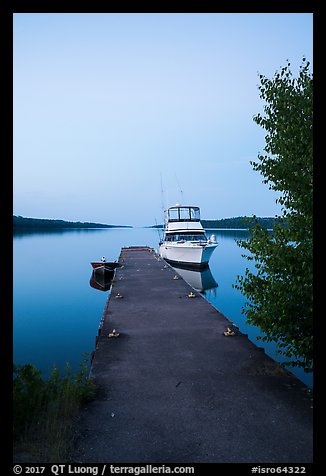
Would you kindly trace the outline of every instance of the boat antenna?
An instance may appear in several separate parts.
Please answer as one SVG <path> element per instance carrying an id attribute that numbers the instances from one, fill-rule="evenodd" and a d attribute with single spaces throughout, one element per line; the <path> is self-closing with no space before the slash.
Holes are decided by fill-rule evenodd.
<path id="1" fill-rule="evenodd" d="M 161 234 L 160 228 L 157 222 L 157 221 L 155 217 L 156 230 L 157 228 L 159 239 L 160 244 L 163 238 Z"/>
<path id="2" fill-rule="evenodd" d="M 175 178 L 181 195 L 181 204 L 183 204 L 184 203 L 183 190 L 182 190 L 176 174 L 175 172 Z"/>
<path id="3" fill-rule="evenodd" d="M 163 185 L 162 174 L 160 174 L 161 191 L 161 201 L 162 213 L 163 218 L 164 216 L 165 207 L 164 204 L 164 194 Z"/>

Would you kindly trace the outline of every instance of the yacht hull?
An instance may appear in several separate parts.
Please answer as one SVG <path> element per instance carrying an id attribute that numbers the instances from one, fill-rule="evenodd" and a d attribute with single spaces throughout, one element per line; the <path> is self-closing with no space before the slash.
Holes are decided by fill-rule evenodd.
<path id="1" fill-rule="evenodd" d="M 161 257 L 170 263 L 173 264 L 187 265 L 196 268 L 206 267 L 208 264 L 210 258 L 217 245 L 216 244 L 198 245 L 177 244 L 173 245 L 173 244 L 163 242 L 159 248 L 159 253 Z"/>

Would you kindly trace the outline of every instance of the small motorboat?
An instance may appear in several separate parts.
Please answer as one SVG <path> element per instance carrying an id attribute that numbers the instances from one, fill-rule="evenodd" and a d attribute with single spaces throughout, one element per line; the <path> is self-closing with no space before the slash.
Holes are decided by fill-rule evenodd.
<path id="1" fill-rule="evenodd" d="M 103 256 L 101 260 L 102 261 L 91 262 L 91 265 L 94 271 L 98 273 L 113 272 L 118 267 L 120 267 L 120 264 L 117 262 L 107 262 Z"/>

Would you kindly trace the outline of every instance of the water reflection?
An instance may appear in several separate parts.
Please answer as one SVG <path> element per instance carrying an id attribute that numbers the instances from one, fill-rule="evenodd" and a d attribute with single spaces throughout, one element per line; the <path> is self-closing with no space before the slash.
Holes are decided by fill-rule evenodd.
<path id="1" fill-rule="evenodd" d="M 246 239 L 250 237 L 250 233 L 248 230 L 244 229 L 206 229 L 206 232 L 207 236 L 214 234 L 217 241 L 221 240 L 222 241 L 226 239 L 232 239 L 237 240 Z"/>
<path id="2" fill-rule="evenodd" d="M 63 228 L 57 227 L 59 228 L 34 227 L 36 228 L 30 227 L 22 228 L 14 228 L 13 233 L 13 238 L 21 238 L 30 236 L 35 235 L 44 236 L 44 237 L 52 235 L 52 236 L 56 235 L 73 234 L 73 233 L 81 235 L 87 233 L 91 233 L 103 231 L 107 231 L 109 228 Z"/>
<path id="3" fill-rule="evenodd" d="M 174 265 L 173 268 L 183 279 L 195 289 L 203 294 L 206 294 L 206 291 L 216 289 L 218 285 L 213 276 L 209 267 L 209 266 L 201 270 L 195 270 L 190 268 L 190 267 L 178 265 Z"/>
<path id="4" fill-rule="evenodd" d="M 107 291 L 110 289 L 114 275 L 114 271 L 111 271 L 99 272 L 95 270 L 92 273 L 90 280 L 90 286 L 95 289 L 103 291 Z"/>
<path id="5" fill-rule="evenodd" d="M 158 244 L 158 234 L 156 229 L 134 228 L 110 228 L 108 229 L 71 229 L 47 231 L 33 231 L 14 233 L 14 318 L 13 322 L 14 338 L 14 361 L 18 364 L 31 363 L 41 369 L 45 376 L 50 375 L 53 363 L 63 369 L 69 360 L 73 370 L 78 370 L 82 353 L 94 351 L 94 335 L 96 335 L 107 297 L 104 291 L 110 292 L 108 277 L 92 279 L 90 263 L 95 256 L 110 256 L 112 260 L 118 258 L 122 247 L 146 245 L 155 248 Z M 256 345 L 265 347 L 267 353 L 275 360 L 280 360 L 280 356 L 276 354 L 273 344 L 255 340 L 261 334 L 258 328 L 246 323 L 241 310 L 245 303 L 245 299 L 238 289 L 233 288 L 237 275 L 245 275 L 246 266 L 255 273 L 254 262 L 249 262 L 242 257 L 243 251 L 234 241 L 248 238 L 251 234 L 247 230 L 217 229 L 206 229 L 207 235 L 214 234 L 220 245 L 210 258 L 209 269 L 189 272 L 180 268 L 175 268 L 175 272 L 179 274 L 186 273 L 185 280 L 196 289 L 201 289 L 205 298 L 231 321 L 237 324 L 241 332 L 246 333 Z M 312 375 L 305 374 L 301 368 L 290 370 L 312 388 Z M 69 262 L 69 272 L 63 272 L 67 267 Z"/>

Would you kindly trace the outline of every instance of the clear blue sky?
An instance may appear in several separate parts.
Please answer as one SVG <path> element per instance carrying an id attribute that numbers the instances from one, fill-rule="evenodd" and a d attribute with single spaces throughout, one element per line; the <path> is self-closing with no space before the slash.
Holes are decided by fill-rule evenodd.
<path id="1" fill-rule="evenodd" d="M 313 44 L 313 15 L 308 13 L 206 13 L 154 14 L 74 13 L 46 14 L 16 13 L 14 17 L 14 214 L 39 218 L 56 218 L 74 221 L 91 221 L 115 224 L 147 225 L 162 221 L 161 176 L 163 185 L 163 201 L 165 206 L 179 202 L 201 206 L 202 218 L 211 219 L 244 215 L 273 216 L 281 211 L 275 202 L 276 195 L 262 183 L 263 177 L 249 165 L 264 148 L 264 131 L 251 119 L 264 108 L 258 92 L 259 73 L 271 78 L 289 60 L 296 74 L 304 55 L 312 64 Z"/>

